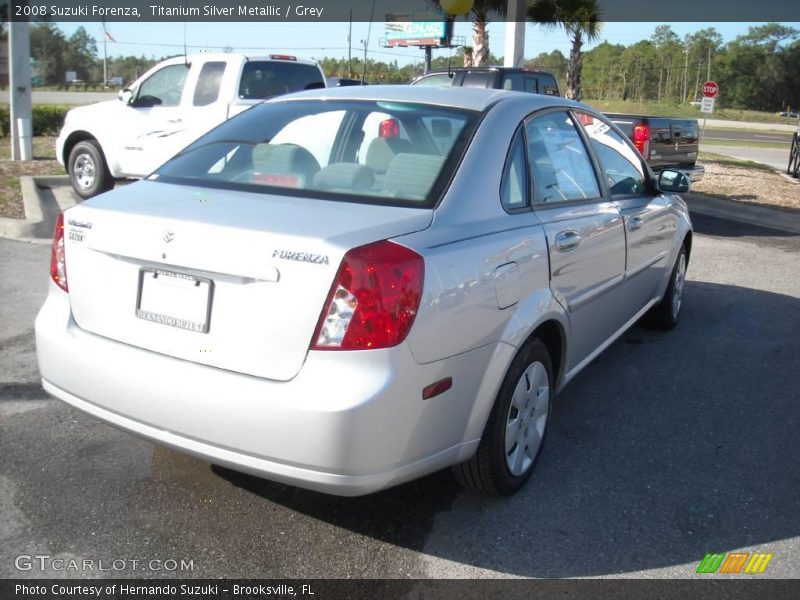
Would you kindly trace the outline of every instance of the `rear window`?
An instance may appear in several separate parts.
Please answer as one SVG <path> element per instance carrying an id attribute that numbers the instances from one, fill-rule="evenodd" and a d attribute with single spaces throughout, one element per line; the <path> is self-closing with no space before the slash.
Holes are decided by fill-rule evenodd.
<path id="1" fill-rule="evenodd" d="M 150 176 L 152 180 L 226 189 L 236 189 L 273 194 L 406 206 L 432 207 L 441 197 L 461 159 L 479 121 L 480 113 L 420 104 L 390 102 L 300 100 L 262 104 L 224 123 L 192 144 Z"/>
<path id="2" fill-rule="evenodd" d="M 249 61 L 244 66 L 240 80 L 239 95 L 240 99 L 264 99 L 292 92 L 307 90 L 325 86 L 320 70 L 316 66 L 307 64 L 279 61 Z"/>
<path id="3" fill-rule="evenodd" d="M 553 76 L 548 74 L 539 74 L 539 92 L 547 95 L 558 96 L 559 94 L 557 82 Z"/>
<path id="4" fill-rule="evenodd" d="M 467 72 L 464 77 L 462 85 L 464 87 L 489 88 L 494 87 L 494 81 L 496 76 L 496 72 L 486 71 L 477 71 L 475 72 Z"/>

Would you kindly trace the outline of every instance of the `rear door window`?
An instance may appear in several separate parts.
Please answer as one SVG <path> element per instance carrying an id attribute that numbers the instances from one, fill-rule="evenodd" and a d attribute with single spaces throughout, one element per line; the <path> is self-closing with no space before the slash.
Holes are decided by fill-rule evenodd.
<path id="1" fill-rule="evenodd" d="M 193 101 L 193 106 L 205 106 L 218 101 L 223 76 L 227 65 L 225 62 L 208 62 L 202 65 L 195 91 Z"/>
<path id="2" fill-rule="evenodd" d="M 567 113 L 561 111 L 548 113 L 531 119 L 526 125 L 529 162 L 534 193 L 534 202 L 547 204 L 600 198 L 600 191 L 594 169 L 583 141 L 571 118 Z"/>
<path id="3" fill-rule="evenodd" d="M 504 169 L 501 185 L 501 203 L 509 211 L 517 210 L 528 206 L 528 176 L 525 161 L 524 137 L 521 128 L 516 134 L 512 142 L 510 151 Z"/>
<path id="4" fill-rule="evenodd" d="M 244 66 L 241 77 L 238 96 L 242 99 L 264 99 L 288 93 L 325 86 L 320 70 L 314 65 L 284 61 L 249 61 Z"/>

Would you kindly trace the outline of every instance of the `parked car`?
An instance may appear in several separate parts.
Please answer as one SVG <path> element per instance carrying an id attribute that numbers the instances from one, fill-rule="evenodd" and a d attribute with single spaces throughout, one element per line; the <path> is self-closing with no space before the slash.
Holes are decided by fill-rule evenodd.
<path id="1" fill-rule="evenodd" d="M 118 99 L 69 110 L 56 144 L 56 158 L 66 169 L 75 192 L 84 199 L 111 189 L 115 179 L 144 177 L 187 145 L 225 120 L 268 98 L 285 93 L 325 86 L 325 78 L 318 64 L 286 55 L 254 56 L 204 53 L 198 55 L 177 57 L 159 63 L 126 89 L 120 91 Z"/>
<path id="2" fill-rule="evenodd" d="M 687 175 L 692 182 L 698 182 L 703 178 L 705 171 L 704 166 L 697 164 L 699 145 L 699 125 L 697 119 L 670 118 L 620 114 L 606 114 L 606 116 L 628 136 L 653 170 L 657 173 L 665 169 L 677 170 Z"/>
<path id="3" fill-rule="evenodd" d="M 800 113 L 792 111 L 783 111 L 785 112 L 781 112 L 777 113 L 780 117 L 797 119 L 800 118 Z"/>
<path id="4" fill-rule="evenodd" d="M 471 87 L 509 90 L 535 93 L 556 96 L 560 95 L 556 78 L 552 73 L 538 69 L 491 66 L 487 67 L 454 68 L 433 70 L 412 80 L 411 85 Z"/>
<path id="5" fill-rule="evenodd" d="M 703 178 L 705 168 L 696 162 L 699 143 L 699 127 L 696 119 L 680 119 L 614 114 L 608 114 L 609 118 L 626 133 L 651 167 L 657 172 L 666 169 L 677 169 L 684 173 L 695 183 Z M 556 78 L 546 71 L 522 68 L 487 67 L 483 68 L 464 68 L 432 71 L 415 79 L 411 84 L 440 86 L 473 87 L 511 90 L 559 96 Z"/>
<path id="6" fill-rule="evenodd" d="M 35 322 L 37 356 L 44 389 L 76 408 L 123 429 L 216 463 L 278 481 L 335 494 L 359 496 L 454 465 L 463 484 L 493 495 L 514 493 L 530 478 L 546 436 L 554 396 L 641 316 L 668 330 L 678 322 L 693 236 L 688 211 L 677 192 L 689 191 L 688 178 L 670 170 L 656 178 L 621 130 L 587 106 L 552 96 L 416 86 L 371 86 L 300 93 L 274 99 L 229 120 L 189 146 L 145 179 L 73 206 L 59 217 L 53 242 L 50 292 Z"/>
<path id="7" fill-rule="evenodd" d="M 367 85 L 369 84 L 358 79 L 340 78 L 327 78 L 327 87 L 339 87 L 356 86 Z"/>

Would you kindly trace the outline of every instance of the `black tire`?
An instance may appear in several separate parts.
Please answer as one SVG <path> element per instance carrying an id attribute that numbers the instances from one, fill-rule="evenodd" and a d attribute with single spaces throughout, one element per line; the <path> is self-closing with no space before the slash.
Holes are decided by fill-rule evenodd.
<path id="1" fill-rule="evenodd" d="M 554 379 L 551 360 L 548 350 L 540 340 L 532 339 L 518 352 L 507 373 L 494 404 L 475 455 L 468 461 L 454 467 L 455 476 L 463 487 L 489 495 L 511 495 L 520 489 L 531 476 L 543 448 L 551 415 Z M 513 449 L 507 453 L 506 433 L 513 420 L 510 415 L 517 408 L 512 408 L 513 395 L 516 388 L 526 374 L 533 371 L 536 377 L 542 378 L 537 364 L 542 366 L 546 377 L 547 395 L 546 400 L 533 389 L 530 380 L 526 377 L 529 389 L 540 398 L 539 406 L 546 404 L 546 414 L 543 421 L 543 431 L 536 437 L 540 440 L 532 458 L 527 451 L 528 445 L 518 451 L 524 453 L 527 464 L 521 473 L 514 474 L 508 464 L 512 459 Z M 537 420 L 530 419 L 531 427 L 542 420 L 542 413 L 534 407 L 530 408 L 531 415 L 539 414 Z M 523 414 L 517 413 L 517 418 L 522 418 Z"/>
<path id="2" fill-rule="evenodd" d="M 682 246 L 679 253 L 672 271 L 669 283 L 664 296 L 660 303 L 653 308 L 648 315 L 648 323 L 663 331 L 671 330 L 678 324 L 682 302 L 686 268 L 688 264 L 688 258 L 685 246 Z M 676 286 L 680 286 L 679 293 L 676 295 Z"/>
<path id="3" fill-rule="evenodd" d="M 71 151 L 67 163 L 67 169 L 72 187 L 81 198 L 86 199 L 112 189 L 114 185 L 114 180 L 109 170 L 101 148 L 95 140 L 85 140 L 76 144 Z"/>

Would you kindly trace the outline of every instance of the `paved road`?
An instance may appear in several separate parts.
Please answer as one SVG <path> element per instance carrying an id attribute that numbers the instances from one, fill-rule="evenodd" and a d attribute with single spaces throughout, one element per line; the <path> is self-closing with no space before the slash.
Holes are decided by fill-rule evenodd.
<path id="1" fill-rule="evenodd" d="M 32 94 L 32 103 L 38 104 L 84 105 L 117 98 L 116 92 L 77 92 L 55 91 L 34 91 Z M 0 103 L 9 103 L 9 95 L 8 91 L 0 91 Z"/>
<path id="2" fill-rule="evenodd" d="M 709 152 L 746 160 L 757 162 L 768 165 L 784 173 L 788 165 L 789 151 L 789 145 L 784 149 L 743 147 L 738 147 L 734 145 L 728 146 L 706 145 L 701 145 L 701 151 Z"/>
<path id="3" fill-rule="evenodd" d="M 787 144 L 787 149 L 792 140 L 793 132 L 782 132 L 754 131 L 738 129 L 722 129 L 706 127 L 704 135 L 704 139 L 710 140 L 731 142 L 730 146 L 740 141 L 755 142 L 782 143 Z"/>
<path id="4" fill-rule="evenodd" d="M 39 553 L 75 559 L 191 559 L 195 576 L 392 577 L 532 576 L 691 577 L 705 552 L 755 549 L 775 553 L 766 573 L 775 577 L 800 577 L 800 402 L 800 280 L 797 276 L 800 237 L 698 217 L 682 322 L 676 330 L 665 335 L 636 327 L 613 345 L 568 387 L 557 403 L 548 443 L 534 477 L 521 494 L 507 499 L 489 499 L 460 491 L 447 472 L 365 498 L 343 499 L 308 492 L 228 471 L 153 445 L 100 423 L 46 397 L 38 383 L 31 326 L 45 293 L 50 248 L 0 239 L 0 577 L 42 575 L 14 571 L 14 556 Z M 148 570 L 122 574 L 159 575 Z"/>

